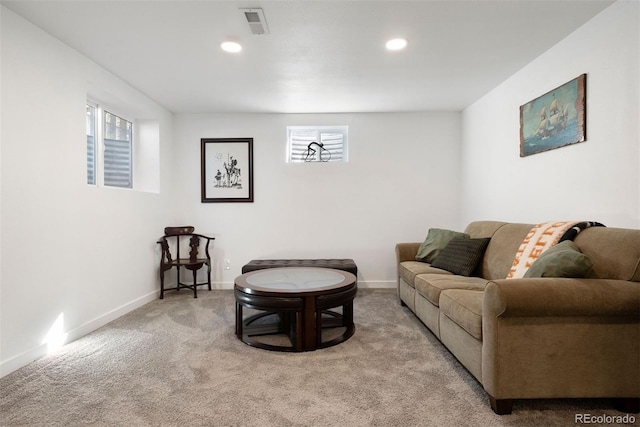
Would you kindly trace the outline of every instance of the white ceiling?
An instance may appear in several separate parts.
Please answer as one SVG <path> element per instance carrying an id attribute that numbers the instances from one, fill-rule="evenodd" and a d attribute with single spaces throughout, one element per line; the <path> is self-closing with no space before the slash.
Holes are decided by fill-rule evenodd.
<path id="1" fill-rule="evenodd" d="M 530 0 L 318 1 L 291 0 L 271 1 L 185 1 L 23 1 L 1 0 L 3 4 L 88 57 L 175 113 L 202 112 L 376 112 L 442 110 L 461 110 L 481 97 L 611 4 L 612 0 Z M 252 35 L 239 7 L 262 7 L 270 30 L 269 35 Z M 384 42 L 393 37 L 408 38 L 408 48 L 400 52 L 385 51 Z M 221 52 L 220 43 L 230 37 L 244 46 L 240 55 Z"/>

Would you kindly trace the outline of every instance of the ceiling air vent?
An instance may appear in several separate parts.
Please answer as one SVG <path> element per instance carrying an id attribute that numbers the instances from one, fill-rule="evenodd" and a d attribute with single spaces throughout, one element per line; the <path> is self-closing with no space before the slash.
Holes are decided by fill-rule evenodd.
<path id="1" fill-rule="evenodd" d="M 252 9 L 240 9 L 244 16 L 253 35 L 261 35 L 268 34 L 269 30 L 266 21 L 262 8 L 254 8 Z"/>

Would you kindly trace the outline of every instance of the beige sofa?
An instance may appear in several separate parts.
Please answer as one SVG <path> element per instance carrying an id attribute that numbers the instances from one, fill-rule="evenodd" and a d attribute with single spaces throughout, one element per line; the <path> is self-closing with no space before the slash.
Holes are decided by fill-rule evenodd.
<path id="1" fill-rule="evenodd" d="M 406 305 L 432 332 L 483 386 L 489 397 L 492 409 L 499 414 L 511 413 L 514 399 L 545 398 L 614 398 L 616 408 L 624 412 L 638 412 L 640 399 L 640 230 L 599 227 L 588 228 L 577 235 L 573 241 L 594 263 L 590 278 L 537 278 L 505 279 L 513 263 L 515 253 L 534 224 L 520 224 L 490 221 L 479 221 L 469 224 L 465 231 L 471 238 L 491 237 L 475 278 L 459 276 L 414 259 L 421 243 L 400 243 L 396 245 L 398 269 L 398 292 L 402 305 Z"/>

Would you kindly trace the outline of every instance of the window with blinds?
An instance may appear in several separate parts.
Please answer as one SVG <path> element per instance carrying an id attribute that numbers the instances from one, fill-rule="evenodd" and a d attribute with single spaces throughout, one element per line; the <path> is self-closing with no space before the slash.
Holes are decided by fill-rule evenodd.
<path id="1" fill-rule="evenodd" d="M 287 151 L 288 155 L 287 161 L 292 163 L 313 162 L 344 162 L 348 161 L 348 126 L 287 126 L 288 147 Z"/>
<path id="2" fill-rule="evenodd" d="M 133 188 L 133 173 L 132 168 L 133 162 L 133 123 L 117 115 L 105 110 L 97 103 L 87 100 L 86 107 L 86 140 L 87 184 L 92 185 L 100 185 L 125 188 Z"/>
<path id="3" fill-rule="evenodd" d="M 104 115 L 104 185 L 127 188 L 132 188 L 132 134 L 133 124 L 126 120 L 105 110 Z"/>

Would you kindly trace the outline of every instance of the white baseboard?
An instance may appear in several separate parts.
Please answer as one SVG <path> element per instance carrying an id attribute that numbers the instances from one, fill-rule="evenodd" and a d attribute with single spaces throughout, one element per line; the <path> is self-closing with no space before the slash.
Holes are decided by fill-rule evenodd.
<path id="1" fill-rule="evenodd" d="M 234 288 L 234 283 L 230 282 L 212 282 L 212 290 L 233 290 Z"/>
<path id="2" fill-rule="evenodd" d="M 358 287 L 365 289 L 393 289 L 397 288 L 397 281 L 393 280 L 394 281 L 358 281 Z"/>
<path id="3" fill-rule="evenodd" d="M 67 336 L 64 343 L 71 342 L 101 327 L 123 315 L 152 301 L 158 298 L 159 292 L 155 291 L 123 305 L 111 311 L 99 316 L 72 330 L 66 331 Z M 0 378 L 46 355 L 48 350 L 48 346 L 46 343 L 4 361 L 0 362 Z"/>

